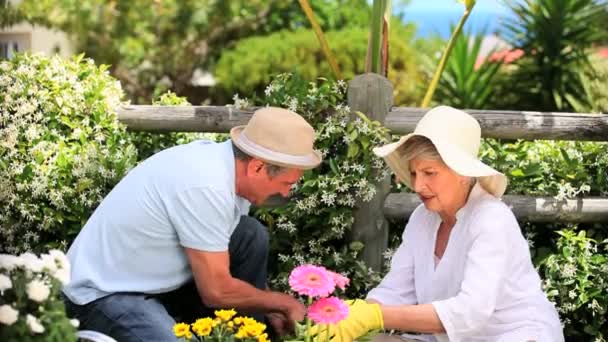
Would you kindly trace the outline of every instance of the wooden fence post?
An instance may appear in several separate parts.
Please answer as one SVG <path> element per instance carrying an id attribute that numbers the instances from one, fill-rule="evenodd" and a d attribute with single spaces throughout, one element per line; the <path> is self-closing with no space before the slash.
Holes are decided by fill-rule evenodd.
<path id="1" fill-rule="evenodd" d="M 373 183 L 376 187 L 377 192 L 370 202 L 360 202 L 355 214 L 355 220 L 349 237 L 351 241 L 359 241 L 364 243 L 362 257 L 368 266 L 377 271 L 382 270 L 383 260 L 383 252 L 387 249 L 388 239 L 388 223 L 383 213 L 384 201 L 390 190 L 390 178 L 386 177 L 383 181 Z M 366 73 L 355 77 L 349 84 L 347 96 L 349 106 L 352 112 L 357 111 L 364 113 L 371 119 L 384 123 L 385 118 L 393 104 L 393 88 L 390 82 L 383 76 L 373 73 Z"/>

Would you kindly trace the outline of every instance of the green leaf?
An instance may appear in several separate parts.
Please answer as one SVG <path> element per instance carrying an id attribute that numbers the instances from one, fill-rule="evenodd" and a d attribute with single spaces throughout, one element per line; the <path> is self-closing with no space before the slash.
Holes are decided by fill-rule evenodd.
<path id="1" fill-rule="evenodd" d="M 347 158 L 352 159 L 358 155 L 360 150 L 359 146 L 357 143 L 353 142 L 348 146 L 347 157 Z"/>

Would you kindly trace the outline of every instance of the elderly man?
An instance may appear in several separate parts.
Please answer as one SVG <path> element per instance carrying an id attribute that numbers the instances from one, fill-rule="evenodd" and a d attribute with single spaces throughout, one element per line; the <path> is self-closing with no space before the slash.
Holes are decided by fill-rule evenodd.
<path id="1" fill-rule="evenodd" d="M 72 282 L 63 289 L 68 312 L 80 320 L 82 329 L 99 331 L 120 341 L 175 341 L 172 329 L 176 319 L 189 321 L 209 314 L 212 308 L 236 308 L 239 312 L 264 314 L 279 332 L 295 320 L 302 320 L 306 309 L 300 302 L 288 295 L 268 290 L 266 286 L 268 247 L 268 234 L 265 227 L 248 215 L 250 202 L 261 207 L 270 200 L 287 197 L 293 184 L 301 178 L 303 171 L 320 165 L 321 155 L 313 149 L 314 129 L 298 114 L 279 108 L 264 108 L 255 112 L 248 124 L 231 129 L 231 140 L 221 143 L 198 141 L 168 149 L 153 156 L 136 167 L 105 198 L 83 228 L 68 252 L 72 267 Z"/>

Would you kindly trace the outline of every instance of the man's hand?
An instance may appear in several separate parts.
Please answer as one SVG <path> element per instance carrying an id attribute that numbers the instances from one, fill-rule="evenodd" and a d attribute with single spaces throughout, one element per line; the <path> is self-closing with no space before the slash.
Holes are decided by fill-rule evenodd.
<path id="1" fill-rule="evenodd" d="M 287 294 L 276 292 L 272 292 L 276 296 L 275 298 L 278 304 L 278 306 L 282 308 L 281 312 L 286 318 L 288 320 L 292 322 L 299 321 L 303 320 L 306 312 L 306 307 L 299 301 L 293 297 Z"/>
<path id="2" fill-rule="evenodd" d="M 363 300 L 346 301 L 349 305 L 349 314 L 347 318 L 334 325 L 330 325 L 328 330 L 326 325 L 317 325 L 311 328 L 311 335 L 315 336 L 315 341 L 326 341 L 327 333 L 329 333 L 331 338 L 331 342 L 351 342 L 355 339 L 366 334 L 371 330 L 384 328 L 382 313 L 379 304 L 369 303 Z"/>
<path id="3" fill-rule="evenodd" d="M 278 336 L 282 337 L 289 334 L 293 334 L 295 326 L 294 321 L 289 320 L 286 316 L 280 313 L 266 313 L 266 319 L 273 329 Z"/>

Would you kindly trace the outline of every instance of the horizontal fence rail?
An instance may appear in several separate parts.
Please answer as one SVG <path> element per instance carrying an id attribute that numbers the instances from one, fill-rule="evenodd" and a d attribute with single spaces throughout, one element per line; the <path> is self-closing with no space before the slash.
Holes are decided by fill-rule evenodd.
<path id="1" fill-rule="evenodd" d="M 574 199 L 563 200 L 559 201 L 551 197 L 535 197 L 515 195 L 504 195 L 503 200 L 512 210 L 517 218 L 531 222 L 542 222 L 546 223 L 555 222 L 587 223 L 598 222 L 608 222 L 608 198 L 591 197 Z M 384 203 L 384 214 L 389 219 L 405 219 L 409 217 L 414 210 L 421 202 L 416 194 L 406 193 L 393 193 L 388 195 Z"/>
<path id="2" fill-rule="evenodd" d="M 534 139 L 608 141 L 608 114 L 589 114 L 470 110 L 469 112 L 480 122 L 483 137 L 514 139 Z M 227 133 L 232 127 L 246 124 L 256 108 L 242 110 L 227 106 L 170 106 L 130 105 L 121 107 L 117 111 L 118 117 L 130 130 L 156 132 L 204 132 Z M 513 210 L 517 218 L 533 222 L 608 222 L 608 198 L 589 198 L 558 201 L 550 197 L 538 197 L 507 195 L 503 199 Z M 416 124 L 426 111 L 425 109 L 404 107 L 392 107 L 386 118 L 385 124 L 393 133 L 404 134 L 413 131 Z M 403 219 L 408 217 L 420 202 L 415 195 L 406 193 L 388 195 L 384 204 L 384 214 L 391 219 Z"/>
<path id="3" fill-rule="evenodd" d="M 598 114 L 558 113 L 519 111 L 492 111 L 466 110 L 479 121 L 482 128 L 483 137 L 510 139 L 537 139 L 560 140 L 598 141 L 608 141 L 608 114 Z M 127 125 L 129 129 L 137 131 L 164 132 L 227 132 L 234 126 L 246 124 L 255 109 L 241 110 L 226 106 L 168 106 L 131 105 L 120 107 L 117 111 L 119 120 Z M 427 110 L 419 108 L 399 107 L 392 107 L 383 123 L 395 134 L 403 134 L 412 132 L 420 119 Z"/>

